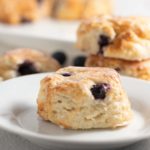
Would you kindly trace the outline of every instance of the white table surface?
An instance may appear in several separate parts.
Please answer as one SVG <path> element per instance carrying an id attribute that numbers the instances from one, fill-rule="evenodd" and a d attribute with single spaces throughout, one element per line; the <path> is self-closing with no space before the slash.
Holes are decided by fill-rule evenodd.
<path id="1" fill-rule="evenodd" d="M 36 145 L 32 144 L 26 140 L 20 137 L 0 130 L 0 150 L 47 150 L 45 149 L 40 147 Z M 150 140 L 146 140 L 142 141 L 138 143 L 132 145 L 124 148 L 120 148 L 119 150 L 149 150 L 150 148 Z M 52 150 L 51 147 L 50 150 Z"/>
<path id="2" fill-rule="evenodd" d="M 21 26 L 17 27 L 11 27 L 3 25 L 0 25 L 0 36 L 1 36 L 0 40 L 3 40 L 1 35 L 6 33 L 7 31 L 7 34 L 14 34 L 26 36 L 40 37 L 57 39 L 64 40 L 75 41 L 75 32 L 78 25 L 77 21 L 76 23 L 71 22 L 66 26 L 66 22 L 60 22 L 58 23 L 54 21 L 50 20 L 46 20 L 34 24 L 34 25 Z M 125 15 L 143 15 L 147 16 L 150 15 L 150 0 L 116 0 L 117 2 L 116 9 L 117 7 L 116 14 Z M 11 134 L 7 132 L 0 130 L 0 150 L 43 150 L 45 149 L 39 147 L 16 135 Z M 126 148 L 122 148 L 119 150 L 150 150 L 150 138 L 149 140 L 145 140 L 143 141 L 127 147 Z M 0 50 L 9 48 L 12 46 L 5 45 L 6 43 L 4 44 L 0 44 Z M 6 39 L 6 35 L 4 41 L 7 42 Z"/>

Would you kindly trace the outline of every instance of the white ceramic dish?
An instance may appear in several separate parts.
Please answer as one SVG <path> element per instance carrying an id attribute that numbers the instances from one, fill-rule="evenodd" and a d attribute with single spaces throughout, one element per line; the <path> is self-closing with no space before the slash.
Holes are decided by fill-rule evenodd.
<path id="1" fill-rule="evenodd" d="M 1 100 L 0 107 L 0 128 L 1 128 L 9 132 L 12 132 L 21 136 L 27 139 L 32 142 L 44 147 L 54 149 L 52 148 L 64 150 L 69 149 L 84 149 L 89 150 L 109 148 L 115 148 L 125 146 L 133 143 L 150 137 L 150 116 L 149 118 L 150 110 L 150 94 L 149 90 L 150 88 L 150 84 L 144 81 L 126 77 L 121 77 L 122 82 L 124 87 L 128 94 L 131 101 L 134 112 L 134 119 L 130 125 L 124 128 L 113 130 L 99 130 L 81 131 L 77 131 L 62 129 L 53 124 L 49 122 L 46 122 L 39 118 L 36 112 L 36 101 L 37 95 L 39 88 L 39 81 L 47 74 L 43 73 L 45 74 L 41 74 L 26 76 L 6 81 L 0 84 L 0 96 Z"/>

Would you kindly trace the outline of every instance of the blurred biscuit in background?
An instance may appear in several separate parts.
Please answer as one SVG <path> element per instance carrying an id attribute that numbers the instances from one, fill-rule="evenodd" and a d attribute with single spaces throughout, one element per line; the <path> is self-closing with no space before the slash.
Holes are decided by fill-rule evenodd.
<path id="1" fill-rule="evenodd" d="M 112 11 L 112 4 L 111 0 L 10 0 L 0 0 L 0 21 L 3 22 L 11 24 L 27 23 L 35 21 L 45 17 L 52 17 L 56 19 L 73 20 L 85 18 L 89 18 L 89 17 L 101 14 L 110 14 Z"/>
<path id="2" fill-rule="evenodd" d="M 70 20 L 77 19 L 83 19 L 98 15 L 105 14 L 111 14 L 113 9 L 112 4 L 112 0 L 56 0 L 54 5 L 55 5 L 53 9 L 53 16 L 54 18 Z"/>
<path id="3" fill-rule="evenodd" d="M 0 0 L 0 21 L 11 24 L 16 24 L 21 23 L 32 22 L 39 19 L 49 15 L 51 13 L 52 9 L 52 0 Z"/>

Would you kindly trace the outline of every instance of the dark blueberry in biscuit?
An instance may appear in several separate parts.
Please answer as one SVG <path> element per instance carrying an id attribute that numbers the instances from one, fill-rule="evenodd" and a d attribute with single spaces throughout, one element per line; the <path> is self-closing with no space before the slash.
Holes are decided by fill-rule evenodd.
<path id="1" fill-rule="evenodd" d="M 84 66 L 86 59 L 86 57 L 84 56 L 79 56 L 75 58 L 73 64 L 75 66 L 82 66 L 80 67 Z"/>
<path id="2" fill-rule="evenodd" d="M 105 99 L 107 93 L 110 88 L 110 85 L 106 83 L 100 83 L 102 84 L 97 84 L 92 87 L 91 90 L 91 91 L 93 95 L 96 100 L 98 99 L 102 100 Z"/>
<path id="3" fill-rule="evenodd" d="M 58 51 L 52 54 L 53 59 L 54 57 L 62 66 L 66 61 L 67 57 L 65 53 L 60 51 Z"/>
<path id="4" fill-rule="evenodd" d="M 114 69 L 118 72 L 120 72 L 122 70 L 118 67 L 117 67 Z"/>
<path id="5" fill-rule="evenodd" d="M 42 4 L 43 2 L 43 0 L 36 0 L 38 4 Z"/>
<path id="6" fill-rule="evenodd" d="M 67 77 L 71 76 L 71 73 L 62 73 L 61 75 L 65 77 Z"/>
<path id="7" fill-rule="evenodd" d="M 31 20 L 27 18 L 23 17 L 22 17 L 20 21 L 22 23 L 31 23 Z"/>
<path id="8" fill-rule="evenodd" d="M 33 63 L 29 61 L 26 61 L 24 62 L 18 66 L 18 73 L 21 75 L 25 75 L 39 73 Z"/>
<path id="9" fill-rule="evenodd" d="M 100 37 L 98 43 L 100 48 L 99 53 L 102 54 L 103 54 L 103 48 L 109 44 L 110 40 L 108 36 L 104 35 L 100 35 Z"/>
<path id="10" fill-rule="evenodd" d="M 37 1 L 37 5 L 40 7 L 41 7 L 44 1 L 45 0 L 35 0 Z"/>

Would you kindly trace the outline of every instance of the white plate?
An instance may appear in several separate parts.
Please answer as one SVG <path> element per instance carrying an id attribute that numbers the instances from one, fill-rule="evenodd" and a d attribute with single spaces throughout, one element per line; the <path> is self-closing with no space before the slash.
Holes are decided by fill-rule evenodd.
<path id="1" fill-rule="evenodd" d="M 69 21 L 58 21 L 50 19 L 46 19 L 48 20 L 42 20 L 38 22 L 29 24 L 13 26 L 10 25 L 0 24 L 0 39 L 6 38 L 4 37 L 7 36 L 12 36 L 12 40 L 14 36 L 15 37 L 18 37 L 19 40 L 20 36 L 22 38 L 27 37 L 52 39 L 56 39 L 68 41 L 75 41 L 76 37 L 76 30 L 79 24 L 79 22 Z M 114 10 L 116 15 L 143 15 L 145 16 L 150 15 L 150 1 L 148 0 L 114 0 L 115 2 L 115 8 Z"/>
<path id="2" fill-rule="evenodd" d="M 78 149 L 78 150 L 86 148 L 86 150 L 91 149 L 115 148 L 131 144 L 133 143 L 150 137 L 150 101 L 150 91 L 149 93 L 150 86 L 147 82 L 139 80 L 126 77 L 120 77 L 131 101 L 134 112 L 134 119 L 130 125 L 124 128 L 113 130 L 99 130 L 81 131 L 77 131 L 62 129 L 55 125 L 49 122 L 46 122 L 39 118 L 36 112 L 36 100 L 39 88 L 39 81 L 47 74 L 43 73 L 45 74 L 41 74 L 26 76 L 6 81 L 0 84 L 0 101 L 1 99 L 0 108 L 0 128 L 5 130 L 19 135 L 29 140 L 34 143 L 47 148 L 57 148 L 62 150 L 71 149 Z"/>

